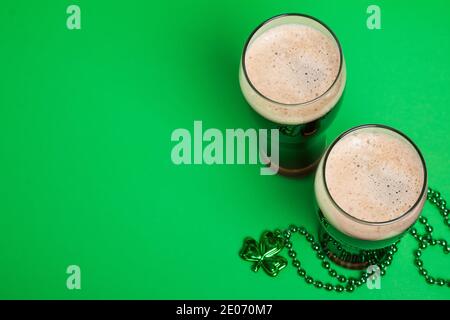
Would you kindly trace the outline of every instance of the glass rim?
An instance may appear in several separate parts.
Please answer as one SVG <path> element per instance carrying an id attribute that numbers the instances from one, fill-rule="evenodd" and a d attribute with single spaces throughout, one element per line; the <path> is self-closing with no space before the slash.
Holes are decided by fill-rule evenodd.
<path id="1" fill-rule="evenodd" d="M 343 67 L 343 54 L 341 45 L 335 33 L 325 23 L 318 19 L 312 16 L 306 14 L 298 13 L 282 13 L 284 14 L 279 14 L 267 19 L 258 25 L 251 33 L 247 39 L 243 49 L 241 60 L 242 67 L 244 75 L 251 88 L 261 97 L 273 103 L 284 106 L 300 106 L 309 104 L 314 102 L 320 99 L 328 93 L 330 92 L 337 82 L 341 75 Z M 339 51 L 339 55 L 340 59 L 338 72 L 333 82 L 327 90 L 326 90 L 320 95 L 311 100 L 299 103 L 283 103 L 272 99 L 266 96 L 259 91 L 253 84 L 248 75 L 245 62 L 245 59 L 248 47 L 255 34 L 264 26 L 275 20 L 285 18 L 292 16 L 296 16 L 306 18 L 314 21 L 323 26 L 331 35 L 335 41 L 337 45 Z"/>
<path id="2" fill-rule="evenodd" d="M 324 156 L 324 160 L 322 168 L 322 177 L 327 196 L 328 196 L 334 206 L 347 217 L 356 222 L 372 226 L 382 226 L 391 224 L 401 220 L 407 216 L 419 205 L 423 198 L 427 188 L 427 170 L 425 161 L 423 156 L 416 144 L 406 135 L 402 132 L 389 126 L 380 124 L 365 124 L 350 128 L 338 136 L 328 148 Z M 403 138 L 410 143 L 417 153 L 421 161 L 424 175 L 423 178 L 423 186 L 418 198 L 412 206 L 405 212 L 399 216 L 393 219 L 385 221 L 379 221 L 379 222 L 363 220 L 355 217 L 347 212 L 338 205 L 331 195 L 330 191 L 329 191 L 326 179 L 326 166 L 329 155 L 334 146 L 346 136 L 351 133 L 365 128 L 381 128 L 393 132 Z"/>

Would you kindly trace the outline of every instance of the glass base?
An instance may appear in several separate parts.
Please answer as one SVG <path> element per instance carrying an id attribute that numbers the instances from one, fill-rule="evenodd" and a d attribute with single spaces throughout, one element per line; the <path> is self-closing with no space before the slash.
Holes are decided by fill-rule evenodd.
<path id="1" fill-rule="evenodd" d="M 338 265 L 349 269 L 358 270 L 366 269 L 372 265 L 378 265 L 384 261 L 388 254 L 390 247 L 373 250 L 365 250 L 354 247 L 348 245 L 344 245 L 340 243 L 326 232 L 323 228 L 320 228 L 319 235 L 320 243 L 324 252 L 332 261 Z"/>

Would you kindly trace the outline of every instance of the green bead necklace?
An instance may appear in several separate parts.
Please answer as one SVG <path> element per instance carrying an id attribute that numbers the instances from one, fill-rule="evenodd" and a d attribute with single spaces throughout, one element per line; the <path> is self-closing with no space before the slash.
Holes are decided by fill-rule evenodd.
<path id="1" fill-rule="evenodd" d="M 297 269 L 297 273 L 307 284 L 326 291 L 345 292 L 352 292 L 359 287 L 366 283 L 377 270 L 372 270 L 371 272 L 361 271 L 357 278 L 347 277 L 338 273 L 327 259 L 327 255 L 322 248 L 321 244 L 302 226 L 296 226 L 292 225 L 284 231 L 276 230 L 274 232 L 266 231 L 262 235 L 259 243 L 249 237 L 244 240 L 244 244 L 239 254 L 241 258 L 247 261 L 253 262 L 252 270 L 256 272 L 261 267 L 271 276 L 276 276 L 288 264 L 286 258 L 277 255 L 283 248 L 287 248 L 288 255 L 291 259 L 292 265 Z M 424 216 L 419 216 L 418 223 L 425 225 L 425 232 L 420 235 L 415 227 L 411 228 L 409 232 L 418 242 L 418 249 L 414 251 L 415 262 L 420 274 L 424 277 L 427 283 L 432 285 L 445 286 L 450 287 L 450 279 L 433 278 L 424 267 L 421 258 L 423 250 L 430 246 L 442 246 L 445 254 L 450 253 L 450 248 L 446 240 L 440 239 L 434 239 L 432 236 L 433 228 Z M 333 283 L 321 281 L 312 277 L 304 268 L 298 258 L 297 253 L 293 248 L 291 237 L 295 234 L 304 237 L 316 254 L 317 258 L 322 261 L 321 266 L 327 271 L 329 276 L 334 279 Z M 446 206 L 446 201 L 442 199 L 440 193 L 428 188 L 427 199 L 438 208 L 443 217 L 446 225 L 450 227 L 448 216 L 449 210 Z M 386 274 L 387 267 L 392 263 L 394 255 L 398 250 L 397 245 L 399 241 L 386 248 L 387 252 L 382 262 L 378 264 L 379 275 L 382 276 Z M 375 263 L 371 252 L 368 252 L 368 261 Z M 330 238 L 326 241 L 336 241 Z"/>
<path id="2" fill-rule="evenodd" d="M 424 226 L 424 234 L 419 234 L 416 228 L 411 228 L 410 233 L 418 242 L 418 249 L 414 252 L 415 260 L 415 264 L 418 268 L 419 274 L 423 276 L 428 284 L 442 286 L 446 285 L 450 288 L 450 279 L 434 278 L 436 277 L 431 276 L 425 268 L 421 258 L 424 250 L 429 247 L 434 246 L 441 246 L 445 254 L 450 253 L 450 247 L 445 239 L 433 239 L 432 233 L 434 229 L 429 223 L 427 219 L 422 215 L 417 221 Z M 443 218 L 446 225 L 450 227 L 448 216 L 450 210 L 445 206 L 447 205 L 446 201 L 442 198 L 440 193 L 429 188 L 427 195 L 427 199 L 438 208 Z"/>

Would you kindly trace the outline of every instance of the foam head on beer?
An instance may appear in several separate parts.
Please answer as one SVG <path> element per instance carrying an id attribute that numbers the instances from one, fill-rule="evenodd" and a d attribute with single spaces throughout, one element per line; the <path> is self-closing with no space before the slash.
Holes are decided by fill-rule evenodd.
<path id="1" fill-rule="evenodd" d="M 325 217 L 340 230 L 353 237 L 371 240 L 385 239 L 396 235 L 402 232 L 412 224 L 421 212 L 426 195 L 423 191 L 426 184 L 425 167 L 419 152 L 411 142 L 399 133 L 382 127 L 372 127 L 368 126 L 347 133 L 335 143 L 328 152 L 327 159 L 323 159 L 316 177 L 316 196 Z M 383 226 L 374 226 L 379 222 Z M 356 219 L 348 219 L 347 215 Z M 367 225 L 373 224 L 372 229 Z M 363 223 L 354 223 L 358 220 Z"/>
<path id="2" fill-rule="evenodd" d="M 338 74 L 340 61 L 340 53 L 333 40 L 320 32 L 308 26 L 297 24 L 286 24 L 272 28 L 257 38 L 249 47 L 245 58 L 247 71 L 250 80 L 259 92 L 265 96 L 275 101 L 286 104 L 298 104 L 307 102 L 318 97 L 331 87 Z"/>
<path id="3" fill-rule="evenodd" d="M 321 117 L 331 110 L 339 99 L 345 85 L 345 68 L 342 68 L 341 51 L 336 39 L 322 26 L 317 21 L 316 24 L 320 30 L 308 25 L 299 23 L 286 23 L 269 28 L 252 39 L 246 49 L 244 58 L 247 77 L 253 88 L 241 82 L 244 95 L 255 110 L 267 118 L 278 123 L 295 124 L 308 123 Z M 264 101 L 251 91 L 255 90 L 269 101 Z"/>

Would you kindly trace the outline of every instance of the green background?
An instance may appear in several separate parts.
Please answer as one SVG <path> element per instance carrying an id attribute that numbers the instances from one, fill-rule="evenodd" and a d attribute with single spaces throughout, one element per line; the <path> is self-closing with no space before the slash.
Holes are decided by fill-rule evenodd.
<path id="1" fill-rule="evenodd" d="M 171 132 L 177 128 L 193 129 L 193 120 L 202 120 L 204 128 L 250 128 L 252 112 L 241 95 L 237 76 L 241 51 L 247 37 L 256 25 L 274 15 L 287 12 L 302 12 L 318 17 L 334 30 L 342 43 L 348 72 L 345 100 L 336 119 L 327 132 L 329 141 L 350 127 L 365 123 L 381 123 L 400 129 L 410 136 L 422 150 L 428 166 L 430 184 L 450 200 L 449 155 L 450 6 L 448 1 L 302 1 L 298 0 L 194 1 L 2 1 L 0 11 L 0 298 L 235 299 L 450 298 L 450 289 L 427 285 L 414 267 L 412 252 L 416 242 L 408 235 L 399 246 L 399 251 L 382 282 L 382 290 L 369 290 L 364 286 L 352 294 L 327 292 L 306 285 L 291 265 L 276 278 L 250 271 L 250 263 L 240 260 L 238 253 L 245 236 L 258 237 L 264 229 L 285 228 L 292 223 L 305 225 L 315 233 L 318 225 L 313 212 L 313 175 L 300 179 L 259 175 L 259 165 L 174 166 L 171 161 Z M 423 254 L 426 268 L 437 277 L 448 277 L 449 257 L 434 247 Z M 293 241 L 304 267 L 313 275 L 329 280 L 303 239 Z M 66 288 L 66 267 L 72 264 L 80 265 L 82 274 L 82 289 L 71 291 Z M 81 6 L 82 29 L 71 31 L 66 28 L 66 9 L 71 3 Z M 366 28 L 367 6 L 378 3 L 382 14 L 382 29 L 370 31 Z M 427 204 L 424 211 L 435 227 L 435 236 L 449 237 L 437 212 Z"/>

